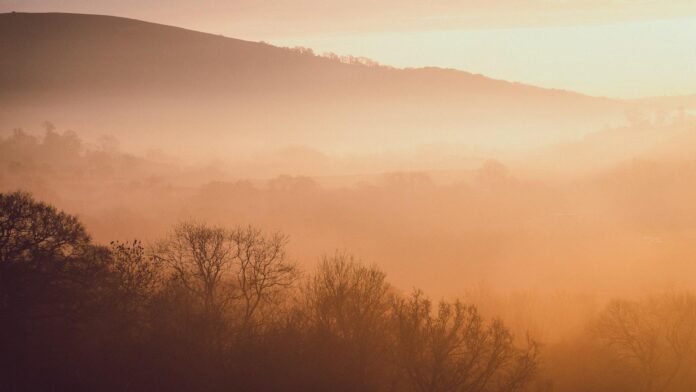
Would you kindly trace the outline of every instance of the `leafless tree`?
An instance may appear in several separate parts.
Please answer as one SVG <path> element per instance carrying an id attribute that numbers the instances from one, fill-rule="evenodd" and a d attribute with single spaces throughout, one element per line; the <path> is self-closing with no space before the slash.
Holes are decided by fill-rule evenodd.
<path id="1" fill-rule="evenodd" d="M 396 341 L 395 355 L 408 380 L 412 390 L 420 392 L 461 391 L 519 391 L 532 380 L 537 364 L 537 347 L 532 341 L 526 349 L 516 348 L 513 337 L 501 321 L 484 322 L 475 307 L 465 305 L 457 301 L 453 303 L 441 302 L 435 312 L 432 308 L 432 303 L 417 290 L 410 298 L 400 298 L 395 300 L 393 307 Z"/>
<path id="2" fill-rule="evenodd" d="M 346 368 L 352 368 L 353 378 L 349 380 L 355 390 L 368 390 L 368 381 L 377 378 L 369 375 L 378 373 L 378 363 L 384 353 L 388 322 L 387 316 L 391 294 L 390 286 L 386 282 L 384 273 L 375 267 L 362 265 L 350 255 L 342 252 L 337 252 L 331 256 L 325 256 L 319 265 L 316 272 L 309 280 L 303 290 L 303 295 L 305 302 L 305 317 L 310 326 L 317 334 L 333 344 L 337 355 L 341 356 Z M 344 352 L 339 352 L 339 347 L 346 348 Z"/>
<path id="3" fill-rule="evenodd" d="M 231 298 L 230 290 L 225 290 L 225 280 L 230 278 L 233 267 L 234 244 L 229 240 L 229 233 L 226 229 L 218 227 L 212 227 L 202 223 L 184 222 L 175 226 L 169 236 L 164 240 L 156 244 L 154 257 L 166 263 L 173 270 L 173 280 L 182 286 L 201 301 L 206 316 L 219 314 Z"/>
<path id="4" fill-rule="evenodd" d="M 139 240 L 125 243 L 117 241 L 111 242 L 110 252 L 111 254 L 111 269 L 118 286 L 118 290 L 124 297 L 125 303 L 141 303 L 156 292 L 161 282 L 161 264 L 157 258 L 146 255 L 145 248 Z"/>
<path id="5" fill-rule="evenodd" d="M 264 306 L 276 300 L 279 293 L 293 284 L 297 276 L 297 267 L 287 259 L 286 253 L 287 237 L 279 233 L 267 235 L 255 227 L 238 228 L 231 230 L 219 227 L 211 227 L 204 224 L 185 222 L 176 226 L 169 237 L 157 245 L 155 256 L 171 267 L 174 280 L 200 299 L 207 315 L 215 315 L 222 316 L 234 306 L 238 305 L 242 308 L 239 317 L 242 330 L 248 333 L 258 320 L 258 314 Z"/>
<path id="6" fill-rule="evenodd" d="M 642 301 L 618 300 L 609 304 L 599 317 L 593 329 L 594 333 L 600 344 L 608 348 L 620 363 L 636 371 L 643 391 L 650 392 L 659 392 L 672 390 L 680 381 L 680 375 L 688 374 L 696 368 L 693 358 L 696 353 L 696 297 L 684 294 L 648 298 Z"/>
<path id="7" fill-rule="evenodd" d="M 296 265 L 287 259 L 286 250 L 288 239 L 285 235 L 278 233 L 266 235 L 259 229 L 249 226 L 245 228 L 239 228 L 232 231 L 229 236 L 232 242 L 234 251 L 232 257 L 234 265 L 234 274 L 237 291 L 236 298 L 241 300 L 243 309 L 242 314 L 242 327 L 245 332 L 250 332 L 259 321 L 257 317 L 259 311 L 263 306 L 276 302 L 279 294 L 290 287 L 295 281 L 298 275 L 298 271 Z"/>
<path id="8" fill-rule="evenodd" d="M 305 293 L 308 304 L 309 316 L 317 325 L 342 337 L 359 339 L 378 323 L 379 319 L 385 315 L 388 309 L 389 287 L 385 279 L 385 274 L 374 266 L 368 267 L 357 262 L 351 255 L 337 251 L 333 256 L 325 256 L 305 288 Z"/>

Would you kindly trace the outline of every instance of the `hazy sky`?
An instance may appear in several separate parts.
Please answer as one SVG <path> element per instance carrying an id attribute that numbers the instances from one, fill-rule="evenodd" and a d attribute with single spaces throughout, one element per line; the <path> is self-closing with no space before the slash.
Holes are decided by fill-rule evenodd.
<path id="1" fill-rule="evenodd" d="M 291 0 L 186 1 L 182 0 L 0 0 L 0 11 L 53 11 L 110 14 L 175 25 L 235 37 L 287 46 L 308 46 L 319 52 L 327 51 L 370 57 L 382 63 L 403 67 L 432 65 L 457 68 L 498 78 L 607 96 L 621 97 L 696 94 L 696 1 L 691 0 Z"/>

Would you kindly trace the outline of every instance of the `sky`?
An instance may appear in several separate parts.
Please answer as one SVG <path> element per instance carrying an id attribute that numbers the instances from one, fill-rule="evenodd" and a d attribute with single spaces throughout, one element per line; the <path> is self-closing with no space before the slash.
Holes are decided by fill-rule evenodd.
<path id="1" fill-rule="evenodd" d="M 435 66 L 459 69 L 501 79 L 581 92 L 586 94 L 622 98 L 696 94 L 696 1 L 690 0 L 316 0 L 237 0 L 233 1 L 137 0 L 108 1 L 104 0 L 0 0 L 0 12 L 18 11 L 35 12 L 73 12 L 115 15 L 179 26 L 212 33 L 284 46 L 304 46 L 322 52 L 369 57 L 381 63 L 399 67 Z"/>

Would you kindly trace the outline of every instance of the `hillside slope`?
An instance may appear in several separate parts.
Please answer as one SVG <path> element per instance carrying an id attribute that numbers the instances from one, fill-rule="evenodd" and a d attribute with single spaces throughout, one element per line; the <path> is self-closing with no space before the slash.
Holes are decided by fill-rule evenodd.
<path id="1" fill-rule="evenodd" d="M 512 147 L 550 142 L 576 136 L 624 116 L 628 105 L 619 101 L 495 80 L 461 71 L 435 68 L 408 69 L 352 64 L 277 47 L 151 23 L 108 16 L 51 13 L 45 14 L 0 14 L 0 103 L 4 110 L 0 127 L 31 126 L 45 119 L 86 132 L 112 133 L 121 138 L 139 138 L 153 145 L 168 144 L 161 140 L 175 135 L 188 147 L 212 136 L 224 146 L 269 144 L 269 137 L 279 145 L 304 144 L 331 150 L 350 150 L 379 145 L 398 149 L 424 143 L 454 142 L 491 147 Z"/>

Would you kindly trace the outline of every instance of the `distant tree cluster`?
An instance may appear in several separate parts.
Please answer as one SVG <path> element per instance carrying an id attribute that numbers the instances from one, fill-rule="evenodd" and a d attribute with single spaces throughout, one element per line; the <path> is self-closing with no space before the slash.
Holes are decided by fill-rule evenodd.
<path id="1" fill-rule="evenodd" d="M 381 64 L 376 61 L 366 57 L 347 55 L 342 56 L 332 52 L 325 52 L 321 54 L 316 54 L 313 49 L 299 46 L 286 48 L 285 49 L 301 55 L 323 58 L 346 64 L 359 65 L 369 67 L 388 67 Z"/>
<path id="2" fill-rule="evenodd" d="M 362 264 L 343 251 L 325 256 L 313 273 L 303 275 L 286 254 L 287 237 L 279 233 L 267 233 L 253 227 L 221 228 L 197 222 L 177 223 L 166 237 L 148 247 L 139 242 L 113 242 L 108 246 L 96 245 L 77 218 L 32 198 L 28 193 L 0 193 L 0 378 L 3 390 L 123 390 L 356 391 L 521 391 L 531 384 L 537 370 L 538 348 L 532 341 L 519 345 L 501 321 L 485 321 L 474 307 L 454 301 L 435 305 L 419 291 L 407 296 L 398 294 L 377 267 Z"/>
<path id="3" fill-rule="evenodd" d="M 41 137 L 16 128 L 6 137 L 0 137 L 0 180 L 4 176 L 14 176 L 35 177 L 41 174 L 48 174 L 57 176 L 78 175 L 90 175 L 99 176 L 106 175 L 123 170 L 134 170 L 144 159 L 121 153 L 119 149 L 119 143 L 114 137 L 106 135 L 101 137 L 93 144 L 87 144 L 73 131 L 58 132 L 52 123 L 46 121 L 44 125 L 45 131 Z"/>
<path id="4" fill-rule="evenodd" d="M 366 57 L 346 55 L 342 56 L 332 52 L 326 52 L 321 54 L 321 57 L 341 62 L 347 64 L 360 65 L 370 67 L 377 67 L 382 65 L 376 61 Z"/>

